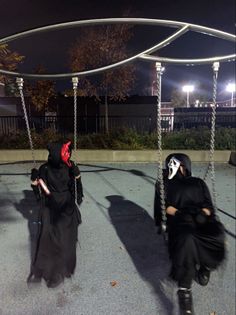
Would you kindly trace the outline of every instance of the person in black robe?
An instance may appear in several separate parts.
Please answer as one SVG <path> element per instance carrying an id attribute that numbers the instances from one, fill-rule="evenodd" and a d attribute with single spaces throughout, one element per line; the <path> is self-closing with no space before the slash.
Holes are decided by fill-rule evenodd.
<path id="1" fill-rule="evenodd" d="M 77 242 L 78 226 L 81 222 L 81 218 L 78 206 L 82 202 L 83 192 L 81 178 L 79 168 L 74 162 L 70 160 L 71 154 L 71 142 L 65 143 L 53 143 L 48 146 L 49 154 L 47 163 L 40 166 L 39 170 L 33 168 L 31 175 L 32 187 L 38 200 L 41 204 L 41 208 L 39 222 L 41 227 L 38 234 L 35 254 L 33 256 L 31 264 L 31 271 L 27 281 L 29 282 L 39 282 L 44 279 L 48 287 L 52 288 L 57 286 L 63 281 L 65 277 L 69 278 L 73 275 L 76 265 L 76 246 Z M 75 188 L 77 185 L 77 203 L 75 199 Z M 75 187 L 75 179 L 77 184 Z"/>
<path id="2" fill-rule="evenodd" d="M 171 278 L 177 282 L 178 286 L 178 296 L 180 312 L 181 315 L 193 314 L 193 307 L 191 289 L 192 280 L 196 280 L 201 285 L 207 285 L 210 277 L 210 271 L 218 267 L 225 257 L 225 239 L 224 228 L 222 224 L 216 216 L 209 190 L 206 184 L 202 179 L 191 176 L 191 162 L 188 156 L 180 153 L 168 155 L 166 162 L 167 169 L 163 171 L 165 194 L 165 202 L 167 218 L 168 250 L 172 265 L 170 274 Z M 159 185 L 157 182 L 156 186 L 154 208 L 154 216 L 156 225 L 161 228 L 162 220 L 162 216 L 161 203 L 159 189 Z"/>

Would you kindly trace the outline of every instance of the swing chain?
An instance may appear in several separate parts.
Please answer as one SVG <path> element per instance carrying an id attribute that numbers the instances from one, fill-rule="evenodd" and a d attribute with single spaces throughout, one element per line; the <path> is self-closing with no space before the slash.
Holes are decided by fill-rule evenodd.
<path id="1" fill-rule="evenodd" d="M 74 101 L 74 150 L 76 154 L 77 146 L 77 95 L 78 81 L 78 77 L 73 77 L 72 80 L 73 85 Z"/>
<path id="2" fill-rule="evenodd" d="M 22 106 L 24 114 L 25 123 L 26 123 L 27 132 L 29 140 L 31 150 L 32 154 L 33 164 L 34 162 L 34 167 L 36 167 L 36 164 L 34 151 L 32 139 L 30 130 L 28 118 L 25 101 L 23 92 L 23 88 L 24 82 L 23 78 L 16 77 L 16 81 L 19 91 L 21 99 Z"/>
<path id="3" fill-rule="evenodd" d="M 157 176 L 159 184 L 160 198 L 162 214 L 162 223 L 161 227 L 163 232 L 167 231 L 166 230 L 166 219 L 167 221 L 166 215 L 165 198 L 164 183 L 163 176 L 162 155 L 162 148 L 161 117 L 161 82 L 162 76 L 164 69 L 159 61 L 156 64 L 157 84 L 157 124 L 158 144 L 158 171 Z"/>
<path id="4" fill-rule="evenodd" d="M 213 204 L 216 209 L 216 195 L 215 171 L 214 157 L 215 137 L 215 131 L 216 111 L 216 105 L 217 89 L 217 85 L 218 73 L 220 65 L 220 63 L 218 62 L 214 62 L 213 65 L 213 97 L 212 116 L 212 124 L 211 133 L 210 152 L 210 158 L 211 178 L 212 184 L 213 200 Z"/>
<path id="5" fill-rule="evenodd" d="M 78 77 L 73 77 L 72 80 L 73 85 L 74 101 L 74 144 L 75 160 L 76 166 L 77 164 L 76 156 L 77 144 L 77 95 L 78 81 Z M 78 198 L 77 189 L 77 183 L 76 178 L 74 182 L 75 190 L 75 202 L 77 207 L 79 207 L 77 203 Z"/>
<path id="6" fill-rule="evenodd" d="M 210 161 L 208 167 L 208 168 L 204 177 L 204 180 L 206 180 L 210 172 L 212 187 L 213 203 L 215 210 L 216 208 L 216 195 L 215 174 L 214 156 L 215 138 L 215 131 L 216 111 L 216 106 L 217 88 L 218 70 L 219 72 L 220 63 L 218 62 L 214 62 L 212 67 L 213 69 L 213 93 L 212 112 L 211 129 L 210 150 L 210 155 L 209 159 Z"/>

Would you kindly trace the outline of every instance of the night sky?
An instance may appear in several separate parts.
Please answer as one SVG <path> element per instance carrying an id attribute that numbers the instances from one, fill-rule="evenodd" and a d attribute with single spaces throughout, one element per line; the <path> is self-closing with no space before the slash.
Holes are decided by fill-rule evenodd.
<path id="1" fill-rule="evenodd" d="M 53 0 L 14 0 L 0 0 L 0 38 L 37 27 L 58 23 L 86 19 L 127 16 L 131 17 L 165 19 L 192 23 L 210 27 L 231 33 L 235 33 L 235 0 L 202 0 L 194 1 L 188 0 L 122 1 L 105 1 Z M 30 73 L 39 64 L 43 64 L 49 72 L 59 73 L 64 72 L 70 72 L 67 65 L 68 49 L 78 34 L 80 28 L 39 34 L 9 43 L 10 48 L 17 51 L 26 56 L 25 62 L 19 70 Z M 235 44 L 191 32 L 170 45 L 159 52 L 160 56 L 184 58 L 200 58 L 235 53 Z M 169 65 L 166 69 L 163 79 L 163 100 L 169 100 L 171 90 L 188 82 L 205 84 L 211 90 L 212 76 L 211 65 L 191 67 Z M 137 26 L 135 30 L 131 49 L 134 54 L 149 47 L 175 31 L 171 28 L 143 27 Z M 222 63 L 219 76 L 219 98 L 224 99 L 230 98 L 225 91 L 225 84 L 235 79 L 235 63 Z M 146 82 L 150 81 L 151 64 L 143 61 L 139 71 L 140 79 L 133 94 L 142 94 L 142 89 Z M 70 83 L 61 81 L 57 83 L 57 88 L 63 90 Z"/>

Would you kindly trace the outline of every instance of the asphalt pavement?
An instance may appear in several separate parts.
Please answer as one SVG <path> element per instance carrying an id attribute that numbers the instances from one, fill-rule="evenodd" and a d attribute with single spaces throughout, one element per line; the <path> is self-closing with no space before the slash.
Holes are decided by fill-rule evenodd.
<path id="1" fill-rule="evenodd" d="M 177 287 L 168 277 L 170 265 L 167 252 L 167 248 L 162 236 L 157 235 L 153 219 L 154 184 L 157 176 L 157 165 L 144 163 L 100 164 L 80 165 L 85 197 L 81 209 L 83 222 L 79 229 L 79 241 L 77 249 L 77 265 L 74 277 L 54 289 L 48 289 L 43 281 L 40 285 L 27 286 L 26 281 L 30 267 L 30 231 L 37 207 L 30 185 L 30 171 L 32 164 L 28 163 L 0 164 L 0 311 L 0 315 L 129 315 L 178 315 L 176 293 Z M 213 272 L 207 288 L 194 283 L 193 288 L 193 298 L 196 315 L 235 315 L 235 167 L 227 164 L 216 164 L 216 175 L 217 206 L 221 209 L 218 213 L 227 231 L 227 260 L 219 270 Z M 206 169 L 206 164 L 193 164 L 193 175 L 202 177 Z"/>

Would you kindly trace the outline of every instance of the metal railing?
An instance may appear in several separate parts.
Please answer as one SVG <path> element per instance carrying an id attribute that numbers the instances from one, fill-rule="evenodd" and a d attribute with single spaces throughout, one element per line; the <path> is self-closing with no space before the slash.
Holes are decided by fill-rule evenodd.
<path id="1" fill-rule="evenodd" d="M 205 127 L 210 128 L 211 120 L 211 113 L 190 113 L 178 112 L 170 115 L 162 115 L 161 120 L 161 127 L 163 132 L 167 132 L 176 131 L 182 129 L 188 129 L 200 127 Z M 46 129 L 50 129 L 64 136 L 73 132 L 73 116 L 29 116 L 29 127 L 39 133 Z M 112 131 L 123 128 L 136 130 L 139 133 L 151 133 L 156 131 L 156 119 L 150 116 L 110 116 L 108 121 L 109 125 L 109 130 Z M 105 133 L 105 116 L 78 116 L 78 134 Z M 13 134 L 25 130 L 25 122 L 23 116 L 0 116 L 0 135 L 6 135 Z M 227 127 L 236 128 L 236 110 L 228 113 L 222 113 L 218 112 L 216 116 L 216 127 Z"/>

